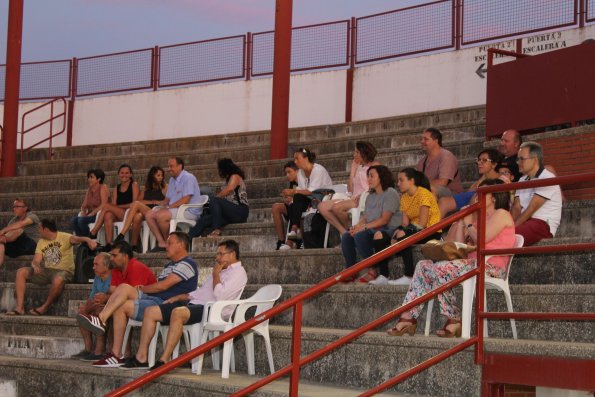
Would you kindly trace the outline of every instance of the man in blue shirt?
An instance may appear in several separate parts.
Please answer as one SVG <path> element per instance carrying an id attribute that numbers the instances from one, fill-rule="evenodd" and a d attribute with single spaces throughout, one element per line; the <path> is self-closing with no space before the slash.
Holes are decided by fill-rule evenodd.
<path id="1" fill-rule="evenodd" d="M 171 175 L 168 185 L 165 199 L 163 203 L 164 208 L 153 211 L 148 211 L 145 215 L 146 222 L 157 241 L 157 246 L 150 252 L 156 252 L 165 251 L 167 237 L 169 233 L 170 220 L 175 217 L 179 207 L 184 204 L 195 204 L 199 202 L 200 196 L 200 189 L 197 180 L 192 174 L 184 170 L 184 161 L 178 157 L 168 158 L 168 169 Z M 203 208 L 191 208 L 186 211 L 186 217 L 197 219 L 201 214 Z"/>

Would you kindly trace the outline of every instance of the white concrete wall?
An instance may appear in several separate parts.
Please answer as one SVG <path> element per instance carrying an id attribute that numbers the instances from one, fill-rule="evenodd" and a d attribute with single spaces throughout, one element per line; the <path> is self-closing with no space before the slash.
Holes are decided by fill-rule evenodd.
<path id="1" fill-rule="evenodd" d="M 77 99 L 74 115 L 73 145 L 80 145 L 184 137 L 264 130 L 270 130 L 272 78 L 248 80 L 147 92 L 126 94 L 84 99 Z M 487 63 L 487 48 L 494 47 L 509 50 L 516 50 L 516 41 L 512 40 L 459 50 L 358 67 L 355 72 L 353 98 L 353 120 L 363 120 L 485 104 L 486 79 L 479 76 Z M 346 71 L 341 70 L 293 75 L 291 79 L 290 127 L 299 127 L 340 123 L 344 121 Z M 588 38 L 595 38 L 595 24 L 585 28 L 540 34 L 523 39 L 523 51 L 532 55 L 578 44 Z M 28 137 L 26 145 L 42 136 L 47 136 L 47 130 Z M 21 113 L 37 105 L 28 103 L 21 105 Z M 65 145 L 65 135 L 57 139 L 56 145 Z M 498 58 L 497 62 L 508 61 L 512 58 Z"/>

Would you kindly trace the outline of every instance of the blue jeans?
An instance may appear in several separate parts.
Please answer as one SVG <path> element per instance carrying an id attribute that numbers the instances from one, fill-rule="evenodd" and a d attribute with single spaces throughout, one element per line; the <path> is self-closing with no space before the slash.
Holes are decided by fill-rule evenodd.
<path id="1" fill-rule="evenodd" d="M 89 224 L 95 222 L 97 216 L 77 216 L 70 219 L 71 226 L 74 232 L 77 236 L 88 237 L 90 233 Z"/>
<path id="2" fill-rule="evenodd" d="M 191 238 L 201 236 L 204 231 L 207 227 L 211 227 L 214 229 L 220 229 L 226 225 L 232 223 L 245 223 L 247 220 L 249 212 L 249 207 L 243 204 L 237 205 L 223 198 L 215 197 L 211 197 L 209 200 L 209 212 L 205 214 L 204 212 L 198 220 L 195 226 L 189 230 L 189 235 Z"/>
<path id="3" fill-rule="evenodd" d="M 384 227 L 377 229 L 370 229 L 361 231 L 354 236 L 351 236 L 349 232 L 345 232 L 342 236 L 341 243 L 342 252 L 345 259 L 345 267 L 347 268 L 357 264 L 357 255 L 359 254 L 362 260 L 367 258 L 376 253 L 374 246 L 374 234 L 378 231 L 382 231 L 391 236 L 395 229 Z M 386 267 L 386 271 L 380 270 L 380 274 L 388 277 L 388 267 Z"/>

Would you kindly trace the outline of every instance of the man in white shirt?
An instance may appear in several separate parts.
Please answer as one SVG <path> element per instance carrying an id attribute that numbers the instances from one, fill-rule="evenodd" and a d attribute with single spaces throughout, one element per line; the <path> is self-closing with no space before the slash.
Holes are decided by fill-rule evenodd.
<path id="1" fill-rule="evenodd" d="M 239 260 L 240 256 L 238 242 L 231 240 L 227 240 L 219 243 L 216 254 L 216 263 L 213 269 L 212 275 L 207 278 L 201 287 L 188 294 L 181 294 L 167 300 L 161 305 L 149 307 L 145 310 L 139 346 L 137 353 L 122 369 L 148 369 L 148 348 L 151 340 L 156 330 L 156 323 L 169 324 L 169 330 L 163 353 L 160 358 L 150 370 L 157 368 L 171 359 L 172 352 L 181 338 L 184 325 L 198 323 L 202 321 L 204 303 L 217 301 L 239 299 L 242 292 L 247 282 L 246 272 Z M 230 316 L 235 308 L 227 307 L 222 310 L 223 319 Z"/>
<path id="2" fill-rule="evenodd" d="M 515 221 L 516 233 L 524 237 L 524 246 L 530 246 L 545 238 L 552 238 L 555 234 L 560 223 L 562 207 L 562 197 L 559 185 L 554 185 L 543 187 L 517 190 L 511 213 Z M 524 142 L 520 147 L 517 160 L 519 170 L 523 175 L 519 182 L 530 180 L 552 178 L 556 175 L 544 168 L 543 153 L 542 146 L 535 142 Z"/>

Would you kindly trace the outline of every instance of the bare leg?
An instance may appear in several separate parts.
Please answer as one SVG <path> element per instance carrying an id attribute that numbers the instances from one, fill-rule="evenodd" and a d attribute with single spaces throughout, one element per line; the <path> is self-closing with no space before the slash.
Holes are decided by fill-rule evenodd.
<path id="1" fill-rule="evenodd" d="M 49 309 L 52 304 L 59 298 L 62 293 L 65 283 L 64 278 L 57 276 L 52 279 L 49 293 L 47 298 L 44 304 L 36 309 L 37 312 L 41 314 L 45 314 Z"/>
<path id="2" fill-rule="evenodd" d="M 104 355 L 105 351 L 106 339 L 105 335 L 97 335 L 96 338 L 94 354 L 99 355 Z M 87 331 L 87 332 L 91 333 L 88 331 Z"/>
<path id="3" fill-rule="evenodd" d="M 282 241 L 285 240 L 285 230 L 283 220 L 283 215 L 287 215 L 287 211 L 284 203 L 274 203 L 271 210 L 275 227 L 275 231 L 277 235 L 278 239 Z"/>
<path id="4" fill-rule="evenodd" d="M 113 240 L 113 235 L 114 215 L 112 212 L 106 212 L 106 213 L 104 217 L 105 233 L 106 244 L 111 244 Z"/>
<path id="5" fill-rule="evenodd" d="M 93 340 L 92 333 L 89 331 L 81 327 L 79 327 L 80 332 L 83 337 L 84 343 L 84 350 L 90 353 L 93 349 Z"/>
<path id="6" fill-rule="evenodd" d="M 142 363 L 147 362 L 148 351 L 150 343 L 156 331 L 156 323 L 162 321 L 162 316 L 161 309 L 157 306 L 152 306 L 145 309 L 141 331 L 139 346 L 136 355 L 137 360 Z"/>
<path id="7" fill-rule="evenodd" d="M 25 267 L 17 270 L 15 283 L 16 306 L 15 311 L 20 313 L 24 313 L 24 297 L 26 289 L 26 282 L 32 275 L 33 269 L 29 267 Z"/>
<path id="8" fill-rule="evenodd" d="M 148 211 L 145 216 L 148 225 L 151 231 L 157 240 L 158 246 L 162 247 L 166 246 L 165 236 L 169 235 L 169 222 L 171 218 L 171 212 L 167 209 L 161 209 L 157 211 Z M 165 225 L 165 231 L 162 232 L 162 225 Z"/>
<path id="9" fill-rule="evenodd" d="M 133 219 L 131 236 L 130 241 L 130 242 L 133 247 L 137 245 L 140 238 L 140 235 L 142 226 L 142 222 L 144 218 L 144 215 L 140 213 L 136 213 Z"/>
<path id="10" fill-rule="evenodd" d="M 0 243 L 0 265 L 1 267 L 4 263 L 5 259 L 5 245 L 2 243 Z"/>
<path id="11" fill-rule="evenodd" d="M 102 206 L 100 211 L 99 211 L 95 221 L 95 226 L 90 230 L 90 234 L 95 235 L 97 235 L 98 232 L 103 225 L 105 213 L 104 208 L 104 206 Z"/>
<path id="12" fill-rule="evenodd" d="M 338 228 L 337 229 L 341 234 L 347 231 L 348 226 L 350 221 L 349 217 L 349 213 L 348 211 L 356 206 L 354 200 L 348 199 L 350 200 L 343 200 L 336 203 L 332 206 L 331 211 L 342 227 L 342 229 Z"/>
<path id="13" fill-rule="evenodd" d="M 184 324 L 189 321 L 190 316 L 190 312 L 188 308 L 184 306 L 180 306 L 182 307 L 175 308 L 172 312 L 170 321 L 168 334 L 163 353 L 159 360 L 166 362 L 170 361 L 172 354 L 182 335 L 183 329 Z"/>
<path id="14" fill-rule="evenodd" d="M 103 309 L 98 316 L 104 324 L 108 322 L 106 321 L 122 306 L 129 300 L 134 300 L 138 299 L 138 294 L 137 289 L 127 284 L 121 284 L 116 288 L 114 292 L 110 297 L 108 301 Z"/>
<path id="15" fill-rule="evenodd" d="M 112 318 L 113 336 L 112 353 L 117 357 L 121 357 L 122 352 L 121 350 L 125 332 L 129 318 L 132 316 L 134 308 L 134 300 L 128 300 L 120 307 L 114 312 Z"/>

